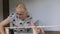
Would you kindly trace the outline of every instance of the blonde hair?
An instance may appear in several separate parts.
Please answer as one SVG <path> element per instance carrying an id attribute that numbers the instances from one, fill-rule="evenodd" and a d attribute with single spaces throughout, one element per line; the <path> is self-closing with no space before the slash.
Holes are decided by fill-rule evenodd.
<path id="1" fill-rule="evenodd" d="M 15 6 L 18 7 L 20 5 L 22 6 L 19 8 L 27 10 L 26 7 L 27 6 L 23 3 L 19 3 Z"/>
<path id="2" fill-rule="evenodd" d="M 22 3 L 17 4 L 16 7 L 17 8 L 20 4 L 19 10 L 20 8 L 21 12 L 27 12 L 27 10 L 25 4 L 21 2 Z"/>

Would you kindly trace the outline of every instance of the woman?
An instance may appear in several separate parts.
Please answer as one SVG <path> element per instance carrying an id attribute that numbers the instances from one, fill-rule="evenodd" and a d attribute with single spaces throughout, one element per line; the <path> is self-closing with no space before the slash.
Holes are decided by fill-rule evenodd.
<path id="1" fill-rule="evenodd" d="M 4 30 L 4 26 L 10 23 L 10 28 L 11 26 L 14 27 L 18 27 L 22 26 L 20 27 L 24 26 L 28 26 L 30 25 L 25 25 L 25 22 L 29 20 L 28 24 L 29 23 L 29 21 L 31 26 L 35 26 L 35 27 L 32 27 L 33 33 L 34 34 L 39 34 L 41 30 L 34 25 L 34 22 L 32 21 L 32 17 L 28 14 L 25 4 L 21 3 L 17 5 L 15 11 L 16 9 L 15 13 L 12 14 L 7 17 L 9 18 L 7 18 L 0 23 L 0 30 L 1 34 L 6 34 Z M 23 23 L 24 23 L 24 24 L 23 25 Z M 21 26 L 21 24 L 22 24 L 22 25 Z M 38 30 L 39 30 L 39 31 L 38 32 Z"/>

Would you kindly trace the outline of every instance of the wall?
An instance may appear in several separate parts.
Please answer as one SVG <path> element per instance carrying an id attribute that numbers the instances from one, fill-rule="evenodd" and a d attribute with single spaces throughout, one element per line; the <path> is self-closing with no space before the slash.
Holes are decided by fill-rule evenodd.
<path id="1" fill-rule="evenodd" d="M 0 0 L 0 21 L 4 20 L 3 19 L 3 5 L 2 2 L 3 4 L 2 0 Z"/>
<path id="2" fill-rule="evenodd" d="M 13 11 L 17 3 L 22 2 L 24 2 L 25 3 L 28 10 L 34 18 L 35 20 L 39 20 L 39 25 L 41 25 L 45 26 L 46 24 L 46 26 L 51 25 L 60 25 L 60 0 L 9 0 L 10 4 L 10 13 Z M 60 28 L 44 28 L 45 30 L 50 31 L 60 31 Z"/>

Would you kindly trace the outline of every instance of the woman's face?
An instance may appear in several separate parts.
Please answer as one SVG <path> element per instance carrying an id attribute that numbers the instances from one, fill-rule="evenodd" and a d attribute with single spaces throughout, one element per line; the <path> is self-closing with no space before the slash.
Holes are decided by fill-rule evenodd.
<path id="1" fill-rule="evenodd" d="M 16 9 L 16 13 L 17 15 L 20 19 L 24 19 L 26 17 L 27 13 L 27 12 L 22 5 L 18 5 Z"/>

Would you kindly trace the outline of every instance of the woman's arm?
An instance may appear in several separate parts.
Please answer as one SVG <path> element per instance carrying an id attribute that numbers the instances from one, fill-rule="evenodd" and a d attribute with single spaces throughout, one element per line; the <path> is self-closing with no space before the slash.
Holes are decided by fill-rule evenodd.
<path id="1" fill-rule="evenodd" d="M 0 32 L 1 34 L 5 34 L 4 29 L 4 28 L 1 24 L 0 27 Z"/>
<path id="2" fill-rule="evenodd" d="M 4 30 L 4 26 L 8 24 L 9 23 L 9 19 L 7 18 L 1 22 L 0 23 L 0 32 L 1 34 L 5 34 Z"/>
<path id="3" fill-rule="evenodd" d="M 31 21 L 32 31 L 33 29 L 33 34 L 37 34 L 35 30 L 36 30 L 35 26 L 33 21 Z"/>
<path id="4" fill-rule="evenodd" d="M 44 34 L 44 32 L 41 28 L 37 28 L 37 25 L 36 27 L 33 21 L 31 21 L 31 26 L 34 26 L 32 27 L 33 33 L 34 34 L 40 34 L 40 33 Z"/>

